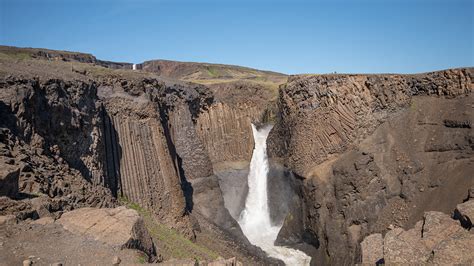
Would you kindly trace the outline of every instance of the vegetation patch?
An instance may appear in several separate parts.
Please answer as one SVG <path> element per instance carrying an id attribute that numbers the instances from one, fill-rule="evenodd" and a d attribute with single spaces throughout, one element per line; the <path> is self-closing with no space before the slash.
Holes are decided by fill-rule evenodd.
<path id="1" fill-rule="evenodd" d="M 219 73 L 217 69 L 213 67 L 207 67 L 207 71 L 209 75 L 209 76 L 214 77 L 218 77 L 219 75 Z"/>
<path id="2" fill-rule="evenodd" d="M 147 210 L 142 207 L 138 204 L 129 200 L 125 197 L 119 197 L 119 201 L 128 208 L 136 210 L 143 218 L 146 226 L 155 243 L 158 247 L 158 252 L 162 255 L 164 259 L 168 259 L 172 258 L 179 259 L 195 259 L 199 261 L 206 260 L 214 260 L 218 258 L 219 254 L 205 247 L 195 243 L 181 235 L 178 231 L 156 220 L 154 216 Z"/>

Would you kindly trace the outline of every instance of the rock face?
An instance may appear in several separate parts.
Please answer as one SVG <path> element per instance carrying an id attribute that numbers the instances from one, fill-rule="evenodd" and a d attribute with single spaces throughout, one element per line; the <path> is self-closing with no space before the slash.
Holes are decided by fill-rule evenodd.
<path id="1" fill-rule="evenodd" d="M 462 226 L 469 230 L 472 228 L 474 219 L 474 200 L 470 199 L 470 200 L 464 203 L 460 204 L 458 204 L 454 212 L 454 218 L 459 220 Z"/>
<path id="2" fill-rule="evenodd" d="M 381 234 L 374 234 L 367 236 L 361 243 L 362 263 L 365 264 L 376 264 L 380 263 L 384 256 L 383 251 L 383 238 Z"/>
<path id="3" fill-rule="evenodd" d="M 0 162 L 5 170 L 12 169 L 2 181 L 2 195 L 20 196 L 20 201 L 1 199 L 5 203 L 0 209 L 0 215 L 14 214 L 20 219 L 46 217 L 58 217 L 63 212 L 82 207 L 116 207 L 118 198 L 136 203 L 149 210 L 162 222 L 176 229 L 191 239 L 195 237 L 189 215 L 194 212 L 223 228 L 242 236 L 239 228 L 226 209 L 218 178 L 215 174 L 218 165 L 224 163 L 219 169 L 226 171 L 225 161 L 244 161 L 250 159 L 253 142 L 249 125 L 251 121 L 259 121 L 267 106 L 254 103 L 244 103 L 231 97 L 224 97 L 227 101 L 215 101 L 212 90 L 203 86 L 178 83 L 166 83 L 147 77 L 121 78 L 111 75 L 90 80 L 52 79 L 29 79 L 9 76 L 0 79 L 1 145 Z M 41 58 L 57 58 L 51 53 L 45 53 Z M 82 62 L 80 57 L 65 60 Z"/>
<path id="4" fill-rule="evenodd" d="M 414 228 L 406 231 L 400 228 L 396 228 L 387 232 L 384 238 L 379 234 L 374 234 L 367 236 L 361 244 L 363 264 L 373 264 L 377 262 L 384 262 L 388 264 L 423 264 L 427 263 L 440 264 L 472 264 L 474 260 L 472 249 L 474 242 L 474 234 L 462 227 L 460 223 L 452 219 L 448 215 L 438 212 L 428 212 L 424 214 L 424 220 L 417 223 Z M 474 201 L 464 203 L 469 206 L 474 205 Z"/>
<path id="5" fill-rule="evenodd" d="M 250 123 L 261 121 L 264 110 L 264 108 L 257 106 L 242 104 L 234 106 L 220 103 L 217 103 L 209 108 L 209 110 L 201 115 L 197 121 L 197 134 L 202 140 L 203 144 L 209 152 L 209 157 L 213 164 L 237 161 L 250 161 L 252 155 L 253 145 L 253 140 Z"/>
<path id="6" fill-rule="evenodd" d="M 19 167 L 17 167 L 4 163 L 2 163 L 2 168 L 0 171 L 0 196 L 6 196 L 13 197 L 17 195 L 18 191 L 18 182 L 20 170 Z"/>
<path id="7" fill-rule="evenodd" d="M 390 224 L 411 227 L 428 210 L 451 212 L 455 205 L 465 199 L 466 189 L 474 185 L 471 175 L 473 171 L 472 140 L 474 133 L 469 125 L 474 118 L 472 110 L 473 99 L 472 90 L 473 69 L 457 69 L 417 75 L 349 75 L 301 76 L 290 77 L 289 82 L 280 89 L 279 104 L 280 116 L 268 139 L 269 155 L 275 160 L 281 162 L 303 180 L 302 198 L 305 206 L 301 213 L 303 228 L 292 227 L 281 229 L 287 235 L 302 234 L 301 229 L 311 233 L 319 244 L 318 263 L 349 264 L 358 262 L 361 256 L 360 243 L 364 237 L 373 233 L 383 233 Z"/>
<path id="8" fill-rule="evenodd" d="M 116 247 L 125 248 L 131 248 L 140 250 L 144 252 L 152 259 L 157 254 L 152 240 L 146 228 L 142 219 L 135 210 L 124 208 L 126 207 L 118 207 L 113 209 L 101 208 L 103 209 L 83 208 L 68 212 L 63 214 L 57 222 L 63 226 L 66 230 L 78 235 L 85 235 L 97 241 L 103 242 Z"/>
<path id="9" fill-rule="evenodd" d="M 411 101 L 412 96 L 419 95 L 428 95 L 443 96 L 450 98 L 470 93 L 472 89 L 471 81 L 472 69 L 459 69 L 413 76 L 391 75 L 375 75 L 371 76 L 355 75 L 294 76 L 290 78 L 288 83 L 280 92 L 279 102 L 281 114 L 281 121 L 275 131 L 274 135 L 288 136 L 285 140 L 273 143 L 273 153 L 285 158 L 287 163 L 297 174 L 304 176 L 315 166 L 326 160 L 332 154 L 339 153 L 343 151 L 358 138 L 368 135 L 391 113 L 407 106 Z"/>
<path id="10" fill-rule="evenodd" d="M 96 94 L 94 85 L 82 82 L 67 82 L 59 80 L 44 81 L 9 78 L 0 81 L 0 113 L 2 118 L 0 122 L 0 162 L 2 169 L 19 168 L 19 176 L 16 181 L 19 199 L 40 195 L 49 197 L 52 207 L 50 211 L 56 212 L 84 206 L 105 207 L 112 207 L 116 205 L 116 201 L 107 189 L 99 185 L 103 172 L 104 163 L 101 145 L 100 130 L 101 120 L 95 104 Z M 8 213 L 8 207 L 2 210 Z"/>
<path id="11" fill-rule="evenodd" d="M 189 223 L 186 219 L 181 219 L 185 213 L 185 201 L 177 166 L 172 156 L 164 127 L 161 122 L 157 103 L 146 99 L 144 95 L 139 100 L 116 97 L 104 98 L 107 112 L 104 116 L 106 136 L 106 148 L 108 156 L 107 182 L 115 193 L 152 211 L 161 219 L 181 230 L 190 236 Z M 100 89 L 106 90 L 105 86 Z"/>

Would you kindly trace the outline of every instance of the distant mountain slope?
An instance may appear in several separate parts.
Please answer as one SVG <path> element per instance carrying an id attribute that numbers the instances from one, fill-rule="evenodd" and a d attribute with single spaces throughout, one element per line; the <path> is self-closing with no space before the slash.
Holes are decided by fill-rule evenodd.
<path id="1" fill-rule="evenodd" d="M 86 53 L 54 50 L 38 48 L 23 48 L 0 45 L 0 76 L 7 75 L 15 73 L 35 77 L 68 79 L 72 80 L 79 79 L 94 79 L 112 76 L 133 79 L 146 77 L 156 79 L 171 84 L 190 82 L 208 86 L 213 92 L 217 101 L 240 102 L 257 101 L 269 99 L 273 101 L 277 99 L 279 86 L 287 81 L 288 76 L 280 73 L 232 65 L 172 61 L 164 60 L 150 60 L 136 65 L 138 71 L 132 71 L 133 63 L 104 61 L 97 59 L 94 55 Z"/>
<path id="2" fill-rule="evenodd" d="M 203 63 L 183 62 L 164 60 L 150 60 L 136 65 L 143 72 L 149 72 L 164 78 L 208 85 L 235 82 L 247 82 L 256 83 L 267 87 L 276 88 L 281 84 L 286 82 L 287 78 L 285 74 L 231 65 Z M 94 55 L 86 53 L 75 52 L 54 50 L 38 48 L 22 48 L 10 46 L 4 46 L 0 45 L 0 59 L 11 59 L 23 61 L 23 60 L 34 59 L 44 60 L 52 62 L 66 62 L 91 64 L 97 67 L 103 67 L 111 69 L 117 69 L 132 70 L 133 64 L 131 63 L 106 61 L 97 59 Z"/>
<path id="3" fill-rule="evenodd" d="M 186 81 L 204 84 L 209 84 L 224 83 L 238 81 L 247 81 L 270 85 L 273 84 L 281 84 L 287 81 L 287 76 L 284 74 L 269 71 L 265 71 L 244 67 L 232 65 L 187 62 L 183 62 L 163 60 L 151 60 L 138 65 L 139 67 L 146 71 L 158 73 L 158 75 Z"/>

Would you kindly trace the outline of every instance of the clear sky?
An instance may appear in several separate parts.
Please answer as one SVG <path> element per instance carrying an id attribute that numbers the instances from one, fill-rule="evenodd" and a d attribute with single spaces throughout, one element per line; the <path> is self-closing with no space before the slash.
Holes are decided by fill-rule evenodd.
<path id="1" fill-rule="evenodd" d="M 474 0 L 328 0 L 324 1 L 282 0 L 246 0 L 242 1 L 230 0 L 83 0 L 0 0 L 0 44 L 24 47 L 36 47 L 93 53 L 98 59 L 138 63 L 149 59 L 162 59 L 233 64 L 288 73 L 320 73 L 335 72 L 366 73 L 397 72 L 404 73 L 423 72 L 455 67 L 474 66 Z"/>

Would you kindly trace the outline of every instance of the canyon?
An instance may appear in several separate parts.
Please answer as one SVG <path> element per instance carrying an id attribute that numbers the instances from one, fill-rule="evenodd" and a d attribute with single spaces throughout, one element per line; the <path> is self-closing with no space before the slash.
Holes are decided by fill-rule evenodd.
<path id="1" fill-rule="evenodd" d="M 424 226 L 419 220 L 437 217 L 454 228 L 459 237 L 440 240 L 430 251 L 445 245 L 436 261 L 449 262 L 450 249 L 456 249 L 457 240 L 473 244 L 474 234 L 465 225 L 474 219 L 470 211 L 459 212 L 458 205 L 470 202 L 474 188 L 474 133 L 472 129 L 474 68 L 459 68 L 419 74 L 366 74 L 288 75 L 236 66 L 156 60 L 134 64 L 102 61 L 89 54 L 39 49 L 0 46 L 0 208 L 0 257 L 8 264 L 18 264 L 32 255 L 43 259 L 40 263 L 62 262 L 72 251 L 60 244 L 55 249 L 59 255 L 53 255 L 28 236 L 41 236 L 52 243 L 60 243 L 53 235 L 71 238 L 71 246 L 91 245 L 108 260 L 93 261 L 78 255 L 70 256 L 69 263 L 110 263 L 118 255 L 124 264 L 142 262 L 189 265 L 283 265 L 285 260 L 278 259 L 257 246 L 240 220 L 251 194 L 251 162 L 258 146 L 253 133 L 267 127 L 268 138 L 264 138 L 267 209 L 266 223 L 281 226 L 275 237 L 275 248 L 286 247 L 311 257 L 310 265 L 374 263 L 382 259 L 402 263 L 383 253 L 390 239 Z M 93 239 L 82 232 L 96 215 L 119 220 L 124 226 L 103 225 L 96 228 L 98 237 Z M 112 243 L 101 234 L 109 226 L 125 237 Z M 472 245 L 466 244 L 468 252 L 460 255 L 459 263 L 472 263 Z M 367 257 L 367 249 L 380 256 Z M 425 240 L 412 242 L 421 247 Z"/>

